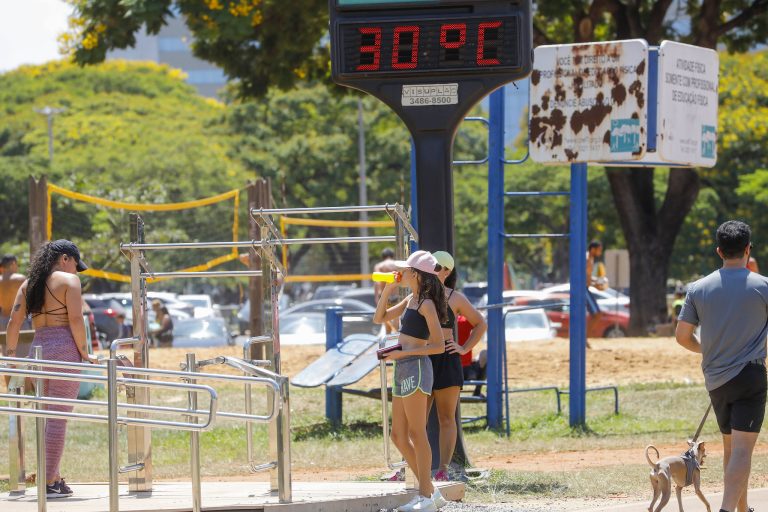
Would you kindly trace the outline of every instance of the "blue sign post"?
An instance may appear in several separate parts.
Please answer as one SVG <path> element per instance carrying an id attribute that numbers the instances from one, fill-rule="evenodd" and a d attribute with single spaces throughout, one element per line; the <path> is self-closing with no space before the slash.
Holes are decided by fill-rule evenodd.
<path id="1" fill-rule="evenodd" d="M 586 298 L 587 288 L 586 263 L 587 211 L 587 163 L 573 163 L 571 167 L 570 226 L 570 368 L 569 423 L 572 427 L 585 424 L 586 414 Z"/>

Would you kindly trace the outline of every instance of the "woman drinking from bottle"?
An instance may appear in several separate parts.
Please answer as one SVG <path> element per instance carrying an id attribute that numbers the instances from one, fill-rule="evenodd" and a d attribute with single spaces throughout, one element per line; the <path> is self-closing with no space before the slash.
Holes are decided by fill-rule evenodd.
<path id="1" fill-rule="evenodd" d="M 432 254 L 438 262 L 441 268 L 438 272 L 438 279 L 444 284 L 448 302 L 447 317 L 441 324 L 443 337 L 446 341 L 444 352 L 429 356 L 433 366 L 434 381 L 433 393 L 429 401 L 429 410 L 434 402 L 436 406 L 439 425 L 439 442 L 440 464 L 434 479 L 438 481 L 449 481 L 448 468 L 453 456 L 457 439 L 456 412 L 463 380 L 463 371 L 461 363 L 461 355 L 468 353 L 482 338 L 487 328 L 486 321 L 480 312 L 475 309 L 463 294 L 455 290 L 457 275 L 453 257 L 446 251 L 438 251 Z M 462 314 L 473 327 L 467 342 L 462 346 L 456 342 L 455 333 L 456 318 Z"/>
<path id="2" fill-rule="evenodd" d="M 394 379 L 392 389 L 392 429 L 391 438 L 418 479 L 419 493 L 411 502 L 396 509 L 400 511 L 434 511 L 445 505 L 445 500 L 431 482 L 431 449 L 427 438 L 426 423 L 427 400 L 432 390 L 433 379 L 432 366 L 428 356 L 445 351 L 441 323 L 447 319 L 447 306 L 444 289 L 437 276 L 440 267 L 435 258 L 427 251 L 416 251 L 405 261 L 395 261 L 394 265 L 399 269 L 400 280 L 386 284 L 382 291 L 374 317 L 374 322 L 380 324 L 399 318 L 401 327 L 398 339 L 401 350 L 386 353 L 381 358 L 394 361 Z M 389 298 L 398 286 L 407 287 L 413 292 L 393 307 L 387 307 Z"/>

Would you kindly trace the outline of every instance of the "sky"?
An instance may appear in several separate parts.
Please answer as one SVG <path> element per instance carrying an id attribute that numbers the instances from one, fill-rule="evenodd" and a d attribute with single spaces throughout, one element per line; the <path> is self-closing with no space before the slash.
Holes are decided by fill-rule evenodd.
<path id="1" fill-rule="evenodd" d="M 11 70 L 23 64 L 39 64 L 59 58 L 57 36 L 67 30 L 67 19 L 73 8 L 62 0 L 0 0 L 0 56 L 0 72 Z"/>

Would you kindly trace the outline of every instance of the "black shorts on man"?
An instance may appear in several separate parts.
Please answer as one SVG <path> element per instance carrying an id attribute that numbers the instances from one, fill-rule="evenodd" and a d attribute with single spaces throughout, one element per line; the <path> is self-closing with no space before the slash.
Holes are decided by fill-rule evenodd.
<path id="1" fill-rule="evenodd" d="M 721 434 L 730 435 L 732 430 L 755 433 L 760 432 L 764 418 L 768 385 L 765 365 L 762 361 L 748 363 L 738 375 L 723 385 L 709 392 Z"/>

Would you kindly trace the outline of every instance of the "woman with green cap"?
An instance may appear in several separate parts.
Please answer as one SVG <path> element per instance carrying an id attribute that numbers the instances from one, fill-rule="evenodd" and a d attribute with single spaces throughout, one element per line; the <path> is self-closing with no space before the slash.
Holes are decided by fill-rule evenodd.
<path id="1" fill-rule="evenodd" d="M 454 453 L 457 437 L 457 427 L 455 417 L 461 389 L 463 385 L 463 371 L 461 363 L 461 356 L 470 352 L 482 338 L 487 328 L 486 322 L 482 314 L 474 308 L 465 295 L 455 290 L 457 274 L 453 257 L 446 251 L 437 251 L 432 254 L 442 268 L 437 274 L 439 280 L 444 284 L 448 305 L 446 322 L 441 322 L 445 344 L 445 352 L 429 356 L 432 362 L 434 379 L 433 392 L 428 405 L 428 412 L 431 408 L 432 403 L 436 404 L 439 423 L 439 442 L 440 464 L 434 479 L 438 481 L 449 481 L 448 468 Z M 458 345 L 455 335 L 456 319 L 461 314 L 473 326 L 470 336 L 464 345 Z"/>

